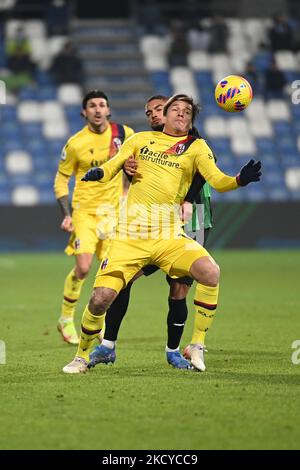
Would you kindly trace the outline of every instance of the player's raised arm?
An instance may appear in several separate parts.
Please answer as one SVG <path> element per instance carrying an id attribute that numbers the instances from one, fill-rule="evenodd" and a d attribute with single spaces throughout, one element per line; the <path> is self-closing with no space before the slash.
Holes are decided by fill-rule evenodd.
<path id="1" fill-rule="evenodd" d="M 138 138 L 138 134 L 134 134 L 134 135 L 127 139 L 125 143 L 121 147 L 118 153 L 111 159 L 105 163 L 100 167 L 90 169 L 84 176 L 81 181 L 95 181 L 108 182 L 122 169 L 125 162 L 129 157 L 135 154 L 136 147 L 136 143 Z"/>
<path id="2" fill-rule="evenodd" d="M 198 155 L 196 159 L 196 165 L 197 169 L 209 184 L 215 189 L 220 192 L 226 192 L 248 184 L 260 180 L 261 172 L 260 173 L 261 166 L 261 162 L 255 162 L 252 160 L 245 165 L 237 176 L 230 176 L 224 173 L 216 166 L 213 154 L 208 145 L 205 142 L 201 142 L 202 150 Z"/>

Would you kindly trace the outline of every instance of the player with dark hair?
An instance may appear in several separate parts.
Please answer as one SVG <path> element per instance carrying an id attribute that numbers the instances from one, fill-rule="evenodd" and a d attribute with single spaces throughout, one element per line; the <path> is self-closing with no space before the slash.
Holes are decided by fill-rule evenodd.
<path id="1" fill-rule="evenodd" d="M 115 362 L 115 342 L 108 339 L 105 331 L 103 343 L 94 349 L 89 358 L 90 346 L 97 336 L 107 310 L 123 287 L 147 264 L 155 264 L 163 270 L 171 277 L 187 275 L 196 280 L 195 307 L 206 322 L 208 328 L 216 310 L 219 286 L 219 268 L 206 249 L 183 233 L 180 218 L 176 217 L 176 208 L 183 202 L 194 175 L 198 171 L 212 187 L 222 192 L 232 190 L 254 181 L 259 181 L 261 164 L 252 160 L 244 166 L 236 177 L 228 176 L 217 168 L 211 151 L 204 140 L 187 135 L 195 117 L 195 108 L 192 99 L 185 95 L 176 95 L 167 102 L 166 118 L 163 132 L 141 132 L 134 135 L 125 142 L 116 156 L 101 167 L 88 170 L 82 181 L 95 181 L 108 182 L 122 169 L 125 162 L 132 154 L 138 161 L 138 172 L 133 178 L 128 193 L 125 220 L 119 221 L 115 239 L 111 240 L 106 259 L 102 262 L 96 276 L 93 294 L 83 314 L 82 328 L 79 347 L 75 359 L 64 368 L 64 372 L 83 372 L 99 363 Z M 167 362 L 186 361 L 178 350 L 167 352 Z M 142 202 L 144 210 L 136 226 L 136 218 L 132 209 Z M 153 220 L 151 216 L 153 205 L 160 207 L 159 217 Z M 106 323 L 107 332 L 114 322 L 114 316 L 107 316 Z M 164 237 L 166 228 L 170 236 Z M 173 217 L 168 217 L 173 209 Z"/>
<path id="2" fill-rule="evenodd" d="M 170 352 L 178 350 L 178 339 L 182 334 L 188 313 L 186 297 L 193 282 L 193 280 L 189 275 L 174 279 L 167 275 L 167 281 L 170 287 L 168 302 L 169 308 L 167 319 L 167 326 L 168 336 L 166 350 Z M 205 222 L 205 234 L 203 238 L 206 240 L 209 230 L 212 225 L 212 220 L 210 206 L 210 200 L 206 201 L 207 195 L 210 194 L 209 187 L 203 178 L 197 173 L 181 207 L 181 217 L 183 222 L 192 215 L 191 228 L 195 233 L 200 228 L 196 206 L 192 204 L 195 201 L 202 204 L 204 211 L 202 218 Z M 107 331 L 107 337 L 114 342 L 118 334 L 118 330 L 123 318 L 127 311 L 132 283 L 138 279 L 142 275 L 148 276 L 156 272 L 160 268 L 154 265 L 146 265 L 142 269 L 127 285 L 125 289 L 122 289 L 117 297 L 108 310 L 107 315 L 114 317 L 114 322 Z M 164 126 L 163 122 L 164 120 L 163 112 L 164 106 L 169 98 L 163 95 L 154 95 L 147 100 L 145 107 L 145 113 L 151 128 L 155 131 L 162 131 Z M 204 336 L 199 343 L 192 347 L 193 356 L 191 359 L 192 364 L 201 371 L 205 370 L 204 355 Z M 135 171 L 131 165 L 136 160 L 129 159 L 124 165 L 125 171 L 131 175 L 134 175 Z M 202 324 L 195 321 L 195 330 L 193 336 L 193 340 L 196 336 L 203 336 L 201 328 Z M 177 368 L 187 367 L 186 361 L 176 361 L 172 365 Z M 189 133 L 194 136 L 200 137 L 197 129 L 193 127 Z M 208 186 L 208 190 L 205 190 L 205 186 Z"/>
<path id="3" fill-rule="evenodd" d="M 63 214 L 61 229 L 71 234 L 68 245 L 65 251 L 68 255 L 75 255 L 75 266 L 67 276 L 65 280 L 61 313 L 58 323 L 58 329 L 61 333 L 65 341 L 71 344 L 78 344 L 79 340 L 74 324 L 75 307 L 79 298 L 83 283 L 90 269 L 95 252 L 100 257 L 102 253 L 105 235 L 105 231 L 110 229 L 109 224 L 114 222 L 108 216 L 107 212 L 110 208 L 117 213 L 120 199 L 123 191 L 122 172 L 118 173 L 112 180 L 104 184 L 95 182 L 88 186 L 80 180 L 88 169 L 102 165 L 114 156 L 123 142 L 135 132 L 130 127 L 108 121 L 111 113 L 107 96 L 101 90 L 92 90 L 83 98 L 81 115 L 86 119 L 87 125 L 69 139 L 63 149 L 54 184 L 55 194 Z M 69 205 L 69 179 L 74 174 L 76 181 L 72 203 L 72 214 Z"/>

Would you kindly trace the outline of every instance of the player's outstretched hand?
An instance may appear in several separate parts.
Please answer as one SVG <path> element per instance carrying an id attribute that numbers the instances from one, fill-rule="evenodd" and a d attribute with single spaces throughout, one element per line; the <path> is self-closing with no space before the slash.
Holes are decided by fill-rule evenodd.
<path id="1" fill-rule="evenodd" d="M 94 167 L 96 168 L 92 168 L 89 170 L 87 172 L 81 180 L 82 181 L 97 181 L 103 178 L 104 172 L 102 168 Z"/>
<path id="2" fill-rule="evenodd" d="M 134 156 L 130 156 L 125 162 L 123 166 L 123 168 L 125 172 L 128 176 L 133 176 L 136 174 L 138 166 L 138 162 L 135 160 Z"/>
<path id="3" fill-rule="evenodd" d="M 240 186 L 245 186 L 251 182 L 260 181 L 260 177 L 262 174 L 260 170 L 261 170 L 261 162 L 259 161 L 255 162 L 252 158 L 247 164 L 243 166 L 236 178 L 239 185 Z"/>

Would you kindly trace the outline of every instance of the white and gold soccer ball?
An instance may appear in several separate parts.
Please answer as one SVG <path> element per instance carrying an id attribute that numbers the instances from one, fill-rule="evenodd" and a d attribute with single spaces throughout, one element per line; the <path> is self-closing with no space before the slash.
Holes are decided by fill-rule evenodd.
<path id="1" fill-rule="evenodd" d="M 221 108 L 227 112 L 239 112 L 244 110 L 251 103 L 253 95 L 252 89 L 250 83 L 244 78 L 240 76 L 234 75 L 230 75 L 220 80 L 215 89 L 215 98 L 217 103 Z"/>

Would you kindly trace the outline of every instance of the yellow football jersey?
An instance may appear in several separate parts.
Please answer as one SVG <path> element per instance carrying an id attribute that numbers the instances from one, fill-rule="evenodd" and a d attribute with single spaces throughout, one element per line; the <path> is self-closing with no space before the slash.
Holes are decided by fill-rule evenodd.
<path id="1" fill-rule="evenodd" d="M 236 189 L 238 185 L 235 177 L 226 175 L 216 166 L 211 149 L 203 139 L 194 140 L 188 136 L 182 137 L 173 137 L 161 132 L 152 131 L 136 133 L 124 143 L 116 156 L 102 166 L 105 175 L 102 180 L 104 185 L 118 173 L 129 156 L 133 154 L 138 162 L 138 172 L 133 178 L 127 197 L 127 224 L 138 217 L 140 225 L 153 229 L 153 208 L 155 204 L 160 206 L 162 216 L 170 211 L 170 207 L 182 204 L 191 184 L 194 174 L 198 171 L 212 187 L 221 192 Z"/>
<path id="2" fill-rule="evenodd" d="M 114 124 L 110 123 L 106 130 L 100 134 L 94 133 L 86 126 L 68 140 L 62 152 L 55 184 L 55 189 L 56 197 L 58 198 L 68 194 L 68 181 L 71 176 L 75 174 L 75 186 L 73 194 L 72 205 L 73 210 L 79 210 L 91 214 L 96 214 L 99 205 L 108 204 L 118 208 L 119 199 L 122 195 L 122 175 L 120 171 L 111 181 L 101 184 L 94 182 L 88 185 L 81 181 L 82 176 L 92 167 L 102 165 L 106 162 L 117 152 L 122 142 L 118 137 L 113 138 L 112 127 Z M 124 128 L 125 134 L 124 138 L 126 139 L 134 134 L 133 130 L 126 126 L 120 126 Z"/>

